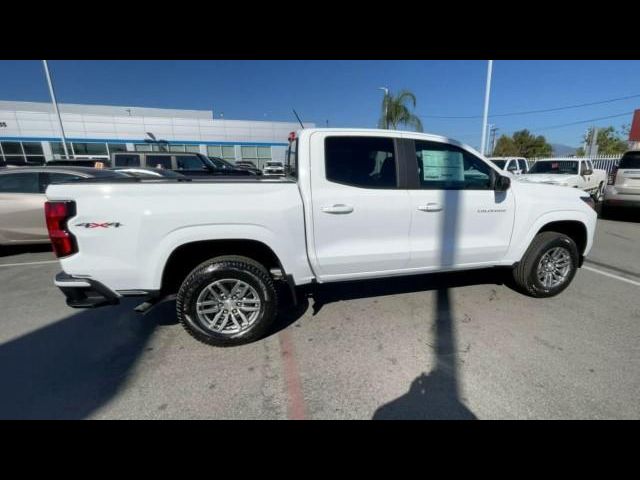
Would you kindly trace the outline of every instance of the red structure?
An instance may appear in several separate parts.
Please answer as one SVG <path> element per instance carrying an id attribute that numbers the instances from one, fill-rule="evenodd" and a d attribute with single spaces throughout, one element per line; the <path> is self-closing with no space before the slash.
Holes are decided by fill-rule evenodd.
<path id="1" fill-rule="evenodd" d="M 634 117 L 633 118 L 628 140 L 631 142 L 640 142 L 640 109 L 636 109 L 634 113 Z"/>

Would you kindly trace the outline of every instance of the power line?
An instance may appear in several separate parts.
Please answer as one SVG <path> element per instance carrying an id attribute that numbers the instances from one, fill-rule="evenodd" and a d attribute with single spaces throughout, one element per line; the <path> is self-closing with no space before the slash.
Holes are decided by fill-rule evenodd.
<path id="1" fill-rule="evenodd" d="M 526 128 L 528 130 L 535 132 L 566 127 L 567 126 L 577 125 L 602 120 L 632 115 L 634 112 L 632 111 L 619 114 L 611 115 L 573 122 L 548 126 L 544 127 L 540 127 Z M 518 130 L 514 130 L 504 133 L 512 133 Z"/>
<path id="2" fill-rule="evenodd" d="M 503 117 L 523 115 L 559 111 L 578 108 L 615 102 L 640 97 L 640 94 L 625 96 L 594 102 L 584 103 L 546 109 L 514 112 L 499 114 L 490 114 L 489 117 Z M 429 115 L 418 115 L 419 117 L 424 118 L 451 119 L 477 119 L 482 118 L 482 115 L 462 116 L 451 116 Z"/>

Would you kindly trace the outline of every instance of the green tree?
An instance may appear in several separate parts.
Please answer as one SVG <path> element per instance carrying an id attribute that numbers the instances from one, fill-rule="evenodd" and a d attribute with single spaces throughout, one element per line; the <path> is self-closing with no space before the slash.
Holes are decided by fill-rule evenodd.
<path id="1" fill-rule="evenodd" d="M 415 109 L 416 103 L 416 96 L 411 92 L 407 90 L 401 90 L 396 96 L 391 92 L 385 93 L 382 104 L 382 112 L 378 123 L 379 128 L 390 129 L 388 128 L 397 129 L 399 125 L 406 125 L 413 128 L 420 133 L 423 129 L 422 123 L 419 117 L 412 113 L 411 108 Z"/>
<path id="2" fill-rule="evenodd" d="M 493 152 L 493 156 L 519 156 L 527 158 L 548 156 L 552 154 L 552 146 L 546 140 L 544 136 L 536 136 L 531 134 L 528 130 L 524 129 L 513 133 L 512 137 L 502 135 L 498 140 L 495 148 Z"/>
<path id="3" fill-rule="evenodd" d="M 515 156 L 519 156 L 519 152 L 517 148 L 515 143 L 512 138 L 505 135 L 501 135 L 497 141 L 494 149 L 492 155 L 497 156 L 504 157 Z"/>
<path id="4" fill-rule="evenodd" d="M 620 131 L 616 131 L 615 127 L 611 126 L 604 128 L 599 128 L 596 141 L 598 145 L 598 154 L 608 155 L 623 154 L 628 148 L 628 142 L 622 137 L 625 136 L 625 130 L 627 126 L 623 125 Z M 583 137 L 583 141 L 588 145 L 590 144 L 593 136 L 593 130 L 591 127 Z M 577 152 L 577 156 L 584 156 L 585 152 L 583 147 L 580 147 Z"/>

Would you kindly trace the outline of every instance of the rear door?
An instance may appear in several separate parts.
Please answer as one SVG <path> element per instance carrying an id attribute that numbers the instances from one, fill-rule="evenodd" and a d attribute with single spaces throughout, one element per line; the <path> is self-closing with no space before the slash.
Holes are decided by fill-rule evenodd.
<path id="1" fill-rule="evenodd" d="M 48 241 L 48 236 L 44 216 L 44 203 L 46 199 L 44 193 L 46 187 L 42 181 L 38 172 L 14 172 L 0 175 L 0 242 L 13 243 Z"/>
<path id="2" fill-rule="evenodd" d="M 320 280 L 342 279 L 374 276 L 404 269 L 409 261 L 409 231 L 410 215 L 408 190 L 399 188 L 399 165 L 395 139 L 381 134 L 345 134 L 326 132 L 316 132 L 311 137 L 311 206 L 312 210 L 311 261 Z"/>

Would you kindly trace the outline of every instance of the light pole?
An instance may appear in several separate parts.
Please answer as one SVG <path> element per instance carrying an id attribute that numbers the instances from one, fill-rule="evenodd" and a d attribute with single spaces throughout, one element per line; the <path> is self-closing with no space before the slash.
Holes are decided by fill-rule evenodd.
<path id="1" fill-rule="evenodd" d="M 63 148 L 65 153 L 65 158 L 70 158 L 67 150 L 67 144 L 63 126 L 55 95 L 54 91 L 47 62 L 46 60 L 43 60 L 43 64 L 50 93 L 55 112 L 58 118 L 61 135 Z"/>
<path id="2" fill-rule="evenodd" d="M 387 118 L 388 112 L 388 101 L 387 101 L 389 93 L 389 89 L 386 87 L 379 87 L 379 89 L 384 91 L 385 95 L 383 99 L 384 109 L 385 107 L 384 116 L 384 123 L 385 129 L 388 129 L 388 116 Z"/>
<path id="3" fill-rule="evenodd" d="M 492 72 L 492 67 L 493 61 L 489 59 L 488 63 L 487 76 L 485 94 L 484 106 L 483 119 L 482 132 L 480 153 L 484 156 L 485 152 L 486 138 L 488 113 L 490 93 Z"/>

